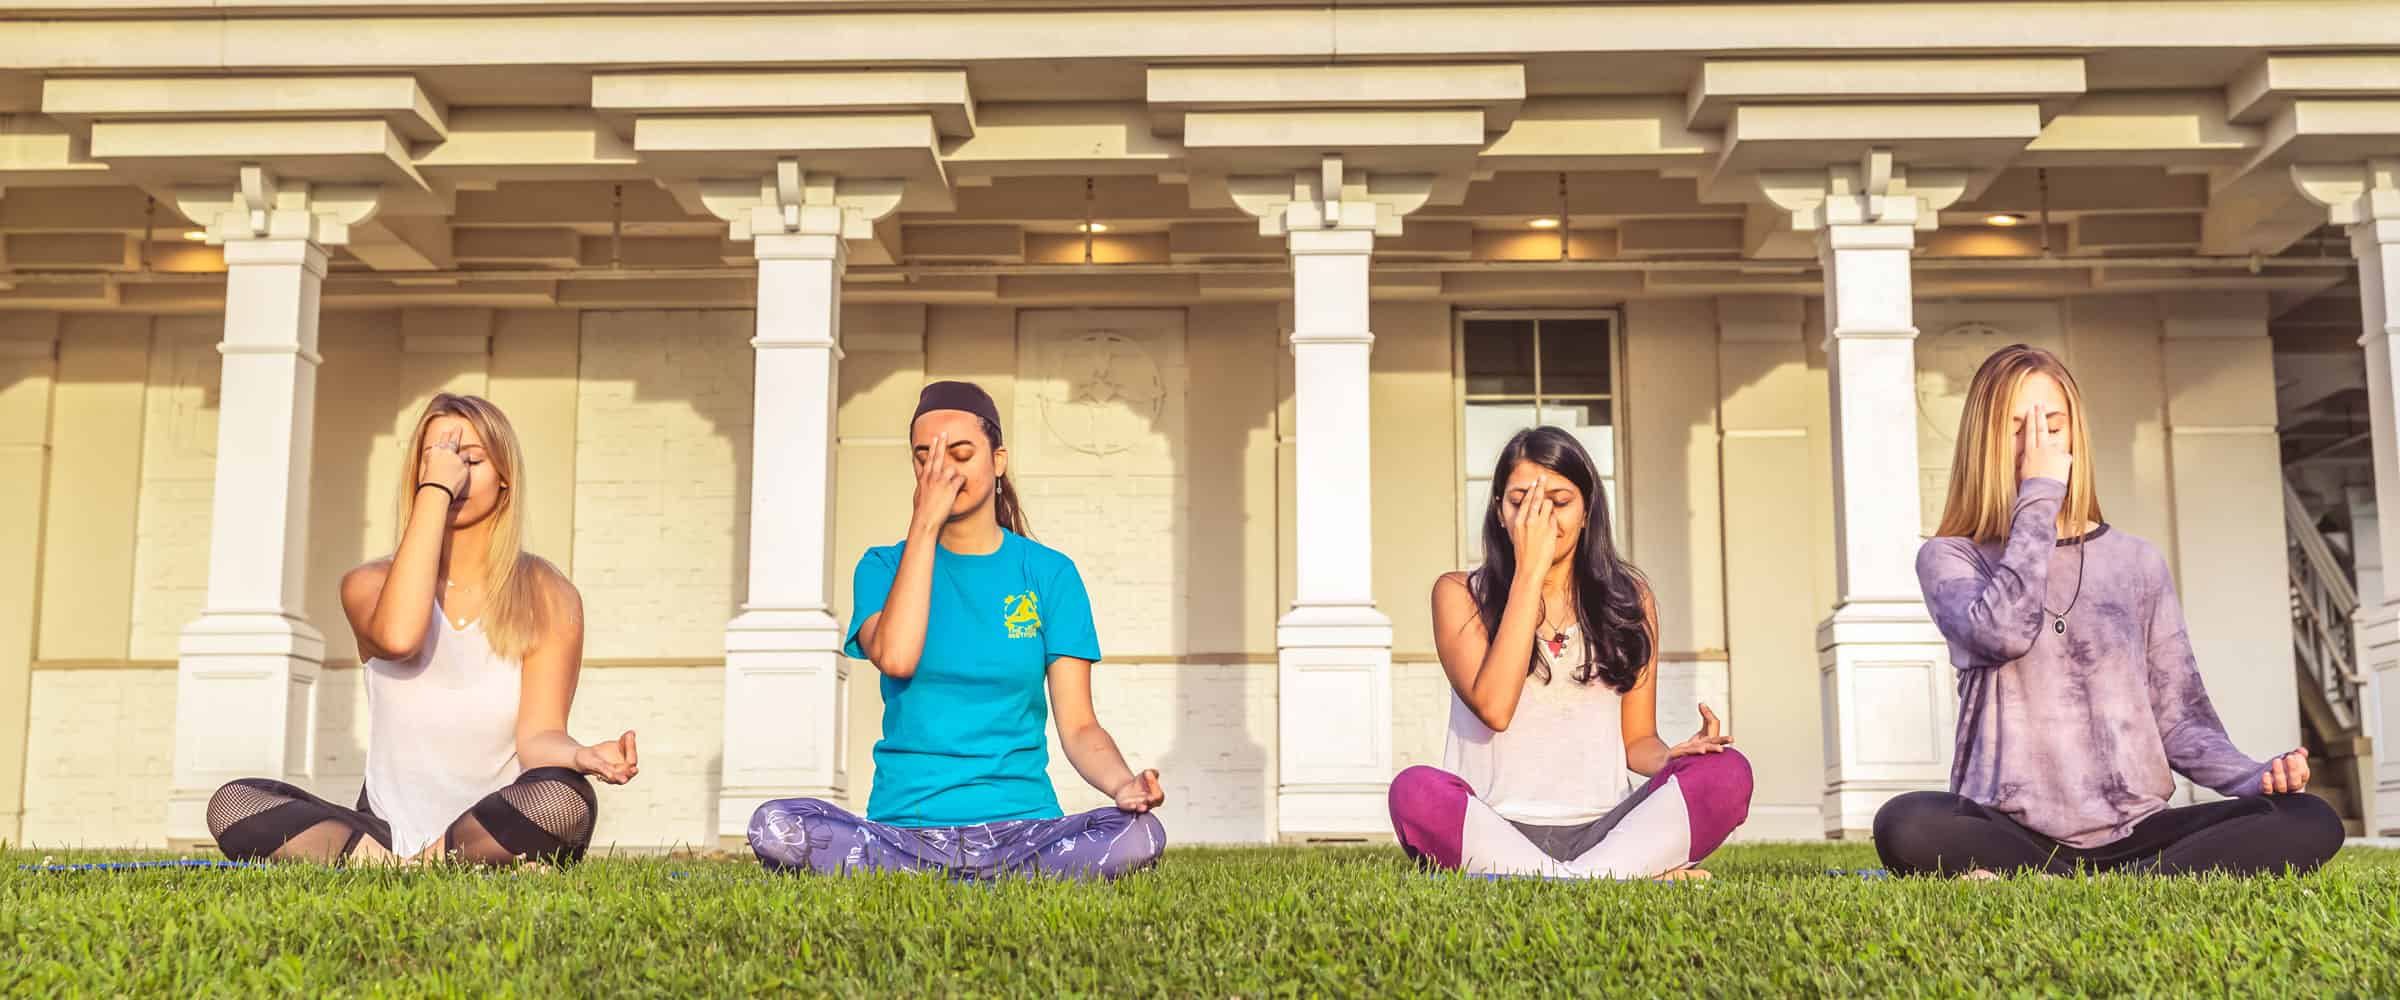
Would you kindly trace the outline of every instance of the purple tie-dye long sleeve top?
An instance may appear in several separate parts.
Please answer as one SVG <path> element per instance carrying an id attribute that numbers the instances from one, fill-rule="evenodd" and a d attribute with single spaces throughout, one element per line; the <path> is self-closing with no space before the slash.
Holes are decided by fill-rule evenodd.
<path id="1" fill-rule="evenodd" d="M 2031 478 L 2020 485 L 2006 542 L 1978 544 L 1962 537 L 1935 537 L 1921 547 L 1916 566 L 1926 602 L 1957 666 L 1960 707 L 1951 789 L 2066 845 L 2088 848 L 2119 840 L 2140 821 L 2166 808 L 2174 787 L 2171 770 L 2224 795 L 2256 795 L 2266 766 L 2235 749 L 2205 692 L 2167 565 L 2158 550 L 2140 539 L 2104 526 L 2079 539 L 2057 540 L 2054 531 L 2066 484 L 2050 478 Z M 2054 631 L 2055 611 L 2066 611 L 2065 633 Z"/>

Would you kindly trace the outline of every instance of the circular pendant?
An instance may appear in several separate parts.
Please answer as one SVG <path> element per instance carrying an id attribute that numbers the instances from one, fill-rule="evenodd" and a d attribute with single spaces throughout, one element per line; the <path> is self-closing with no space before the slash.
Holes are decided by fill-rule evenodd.
<path id="1" fill-rule="evenodd" d="M 2054 619 L 2054 632 L 2062 636 L 2066 630 L 2066 624 L 2063 617 Z"/>

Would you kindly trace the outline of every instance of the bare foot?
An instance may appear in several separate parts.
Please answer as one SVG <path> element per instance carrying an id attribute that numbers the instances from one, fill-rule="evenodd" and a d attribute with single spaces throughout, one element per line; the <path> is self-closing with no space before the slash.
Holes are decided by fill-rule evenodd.
<path id="1" fill-rule="evenodd" d="M 1978 868 L 1959 876 L 1962 880 L 1981 881 L 1999 880 L 2001 876 L 1994 872 L 1987 869 Z"/>
<path id="2" fill-rule="evenodd" d="M 1686 867 L 1668 871 L 1659 876 L 1656 881 L 1708 880 L 1713 878 L 1712 874 L 1704 869 L 1693 867 Z"/>

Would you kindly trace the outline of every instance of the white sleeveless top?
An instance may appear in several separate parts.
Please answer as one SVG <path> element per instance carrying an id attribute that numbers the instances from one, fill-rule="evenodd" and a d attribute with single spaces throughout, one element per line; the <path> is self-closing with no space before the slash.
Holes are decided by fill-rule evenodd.
<path id="1" fill-rule="evenodd" d="M 406 857 L 425 849 L 478 800 L 512 783 L 522 772 L 514 745 L 521 676 L 518 663 L 495 655 L 478 622 L 463 629 L 454 628 L 436 601 L 426 639 L 415 656 L 405 660 L 370 659 L 366 664 L 370 721 L 365 786 L 372 813 L 390 823 L 394 853 Z"/>
<path id="2" fill-rule="evenodd" d="M 1571 676 L 1585 658 L 1579 629 L 1571 626 L 1558 655 L 1537 639 L 1536 652 L 1550 668 L 1550 680 L 1528 676 L 1507 731 L 1497 733 L 1485 726 L 1453 689 L 1443 767 L 1467 782 L 1479 798 L 1507 819 L 1531 825 L 1573 825 L 1601 818 L 1636 787 L 1627 766 L 1620 715 L 1621 694 L 1603 682 L 1577 684 Z"/>

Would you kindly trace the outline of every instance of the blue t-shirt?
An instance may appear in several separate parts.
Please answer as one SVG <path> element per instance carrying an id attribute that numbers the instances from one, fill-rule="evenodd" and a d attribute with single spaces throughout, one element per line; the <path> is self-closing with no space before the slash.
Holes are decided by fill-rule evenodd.
<path id="1" fill-rule="evenodd" d="M 1004 530 L 1000 548 L 988 555 L 962 555 L 936 547 L 930 592 L 927 634 L 916 671 L 908 680 L 880 677 L 884 713 L 868 810 L 869 819 L 901 826 L 944 826 L 1059 817 L 1062 813 L 1047 773 L 1046 669 L 1058 657 L 1100 661 L 1101 653 L 1086 591 L 1072 560 L 1053 549 Z M 854 605 L 844 652 L 852 658 L 867 659 L 858 639 L 861 625 L 886 605 L 904 549 L 904 543 L 869 549 L 859 561 L 854 576 Z"/>

